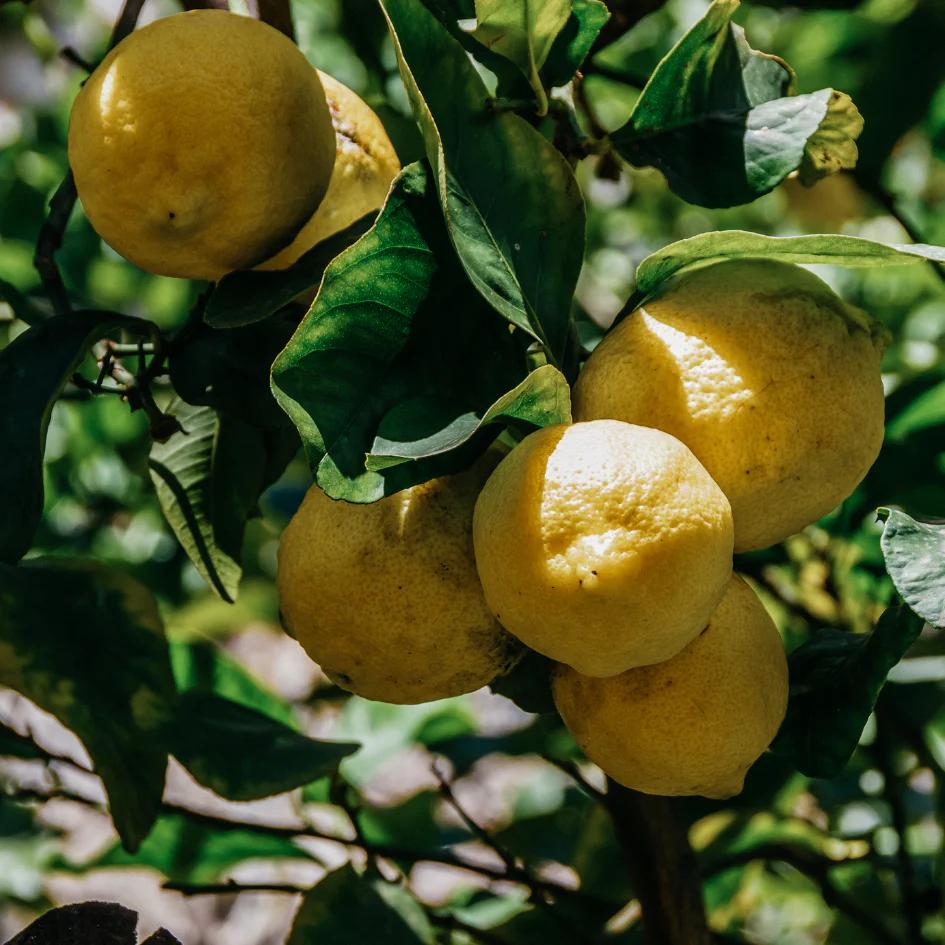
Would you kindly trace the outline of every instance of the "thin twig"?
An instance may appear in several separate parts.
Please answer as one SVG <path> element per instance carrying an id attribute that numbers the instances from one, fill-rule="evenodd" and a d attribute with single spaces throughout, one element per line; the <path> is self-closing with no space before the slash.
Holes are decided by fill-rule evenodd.
<path id="1" fill-rule="evenodd" d="M 292 894 L 305 894 L 309 888 L 290 884 L 272 883 L 238 883 L 233 881 L 205 884 L 171 881 L 167 881 L 162 884 L 162 888 L 166 890 L 180 893 L 186 896 L 233 894 L 248 892 L 262 892 Z"/>
<path id="2" fill-rule="evenodd" d="M 541 759 L 557 768 L 567 775 L 581 789 L 594 799 L 603 803 L 606 797 L 605 792 L 601 791 L 588 781 L 575 763 L 570 761 L 562 760 L 548 754 L 542 754 Z"/>

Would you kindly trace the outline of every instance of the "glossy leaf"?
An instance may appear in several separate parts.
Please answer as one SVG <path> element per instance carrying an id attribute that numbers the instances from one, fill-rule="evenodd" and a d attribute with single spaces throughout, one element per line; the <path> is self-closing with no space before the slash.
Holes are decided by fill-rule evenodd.
<path id="1" fill-rule="evenodd" d="M 241 271 L 225 275 L 214 289 L 207 303 L 204 319 L 209 325 L 218 328 L 233 328 L 250 324 L 267 318 L 301 294 L 317 287 L 328 264 L 340 253 L 362 236 L 370 227 L 374 216 L 373 212 L 363 217 L 339 233 L 316 245 L 285 270 L 269 271 Z"/>
<path id="2" fill-rule="evenodd" d="M 308 855 L 289 838 L 255 830 L 250 825 L 225 829 L 208 824 L 199 818 L 179 813 L 169 813 L 161 816 L 139 850 L 132 854 L 116 845 L 89 862 L 72 867 L 83 871 L 104 868 L 133 866 L 154 868 L 169 880 L 178 882 L 207 883 L 217 881 L 231 868 L 249 859 L 268 860 L 309 859 Z"/>
<path id="3" fill-rule="evenodd" d="M 0 565 L 0 683 L 21 693 L 60 720 L 80 738 L 105 786 L 112 817 L 124 845 L 132 850 L 142 842 L 157 815 L 163 790 L 167 754 L 160 732 L 170 716 L 175 695 L 166 641 L 155 601 L 144 585 L 96 563 L 71 564 L 60 559 L 37 559 L 15 568 Z"/>
<path id="4" fill-rule="evenodd" d="M 500 431 L 483 429 L 491 423 L 517 421 L 534 427 L 569 418 L 567 386 L 552 367 L 526 377 L 527 335 L 510 329 L 472 289 L 446 238 L 442 219 L 427 169 L 419 164 L 408 167 L 397 181 L 373 229 L 329 267 L 312 309 L 272 368 L 273 393 L 298 428 L 318 485 L 332 497 L 367 503 L 418 482 L 465 468 Z"/>
<path id="5" fill-rule="evenodd" d="M 349 864 L 326 875 L 314 888 L 306 892 L 285 945 L 363 945 L 367 942 L 382 942 L 386 945 L 433 945 L 435 938 L 428 919 L 417 901 L 403 888 L 386 883 L 382 879 L 358 875 Z"/>
<path id="6" fill-rule="evenodd" d="M 267 439 L 263 431 L 228 416 L 220 416 L 210 407 L 194 407 L 178 400 L 167 411 L 178 420 L 181 429 L 164 442 L 153 444 L 149 460 L 149 468 L 164 515 L 182 546 L 199 572 L 221 598 L 230 602 L 235 600 L 242 571 L 240 560 L 245 525 L 256 509 L 259 496 L 272 480 Z M 284 456 L 285 463 L 276 467 L 275 475 L 280 474 L 289 457 Z"/>
<path id="7" fill-rule="evenodd" d="M 801 167 L 807 182 L 856 162 L 855 140 L 864 123 L 849 98 L 828 88 L 806 95 L 793 95 L 793 72 L 781 59 L 751 50 L 741 29 L 730 22 L 739 0 L 716 0 L 701 20 L 693 26 L 660 62 L 642 92 L 626 125 L 611 136 L 615 148 L 633 165 L 659 167 L 673 190 L 688 202 L 709 207 L 725 207 L 749 202 L 774 188 L 790 173 Z"/>
<path id="8" fill-rule="evenodd" d="M 607 6 L 600 0 L 572 0 L 572 11 L 569 19 L 557 36 L 541 71 L 541 77 L 547 87 L 561 86 L 570 81 L 585 60 L 600 32 L 610 16 Z"/>
<path id="9" fill-rule="evenodd" d="M 508 111 L 490 109 L 485 87 L 462 46 L 420 0 L 385 0 L 382 4 L 391 29 L 402 77 L 425 140 L 449 234 L 469 279 L 487 301 L 511 322 L 542 341 L 552 362 L 561 359 L 568 337 L 571 303 L 583 255 L 585 219 L 583 200 L 569 164 L 556 148 L 525 120 Z"/>
<path id="10" fill-rule="evenodd" d="M 474 35 L 485 46 L 513 62 L 526 78 L 536 97 L 540 114 L 547 113 L 548 99 L 539 71 L 548 58 L 556 38 L 571 16 L 571 0 L 475 0 L 476 24 Z"/>
<path id="11" fill-rule="evenodd" d="M 723 230 L 709 232 L 676 242 L 657 251 L 644 259 L 637 268 L 635 294 L 640 299 L 656 294 L 671 277 L 690 267 L 732 258 L 763 258 L 798 264 L 824 264 L 860 268 L 899 265 L 926 261 L 945 263 L 945 248 L 922 244 L 888 244 L 865 238 L 839 234 L 825 234 L 791 237 L 773 237 L 740 230 Z"/>
<path id="12" fill-rule="evenodd" d="M 358 750 L 356 743 L 320 741 L 303 736 L 284 724 L 256 710 L 211 693 L 192 690 L 181 695 L 175 717 L 166 731 L 169 749 L 190 772 L 199 783 L 225 798 L 238 801 L 254 800 L 289 791 L 336 771 L 340 760 Z"/>
<path id="13" fill-rule="evenodd" d="M 11 563 L 19 559 L 29 548 L 43 511 L 43 457 L 50 412 L 60 392 L 85 357 L 90 346 L 112 328 L 131 321 L 123 316 L 107 312 L 75 312 L 39 322 L 21 334 L 0 352 L 0 401 L 5 407 L 0 413 L 0 441 L 3 445 L 3 460 L 0 464 L 0 490 L 4 503 L 0 524 L 0 561 Z"/>
<path id="14" fill-rule="evenodd" d="M 881 541 L 881 546 L 887 570 L 897 590 L 911 609 L 925 621 L 935 627 L 945 628 L 945 523 L 918 521 L 899 509 L 880 510 L 886 519 Z"/>
<path id="15" fill-rule="evenodd" d="M 790 696 L 787 716 L 774 744 L 774 749 L 786 755 L 800 771 L 812 777 L 834 777 L 843 769 L 854 750 L 889 672 L 900 660 L 922 631 L 923 621 L 903 607 L 887 609 L 869 634 L 856 634 L 831 628 L 823 629 L 790 655 Z"/>

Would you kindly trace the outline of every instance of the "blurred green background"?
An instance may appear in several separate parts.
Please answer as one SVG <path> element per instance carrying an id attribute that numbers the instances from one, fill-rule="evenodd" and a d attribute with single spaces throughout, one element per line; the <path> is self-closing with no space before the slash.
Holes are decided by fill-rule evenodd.
<path id="1" fill-rule="evenodd" d="M 248 530 L 241 597 L 234 607 L 214 598 L 164 525 L 147 473 L 148 422 L 115 398 L 60 402 L 53 414 L 46 453 L 46 509 L 37 552 L 95 557 L 136 574 L 159 596 L 174 645 L 175 671 L 320 734 L 355 736 L 369 747 L 343 769 L 361 794 L 361 830 L 380 841 L 431 846 L 461 840 L 476 844 L 439 793 L 429 766 L 433 755 L 447 758 L 464 805 L 539 872 L 576 885 L 597 900 L 586 916 L 574 905 L 579 926 L 613 916 L 607 941 L 637 941 L 638 915 L 620 906 L 631 894 L 607 817 L 551 761 L 577 757 L 563 728 L 485 692 L 423 707 L 392 707 L 342 697 L 279 629 L 273 580 L 278 536 L 311 479 L 300 459 L 265 496 L 262 515 Z M 752 771 L 745 794 L 730 802 L 691 801 L 685 807 L 705 875 L 711 925 L 722 935 L 765 945 L 890 942 L 944 940 L 945 650 L 940 634 L 932 633 L 896 668 L 847 771 L 833 782 L 807 780 L 769 754 Z M 894 242 L 945 243 L 945 1 L 887 0 L 776 3 L 743 5 L 737 16 L 754 47 L 784 57 L 797 71 L 799 92 L 830 86 L 849 93 L 866 118 L 858 169 L 806 189 L 792 180 L 749 206 L 716 212 L 688 205 L 669 192 L 661 176 L 591 157 L 577 171 L 589 206 L 588 253 L 577 296 L 582 337 L 590 347 L 630 294 L 635 267 L 650 251 L 707 230 L 737 228 L 777 235 L 836 231 Z M 879 552 L 875 507 L 895 503 L 928 517 L 945 518 L 945 287 L 931 266 L 819 271 L 845 298 L 880 318 L 892 333 L 883 368 L 888 398 L 888 439 L 876 468 L 843 508 L 784 546 L 742 560 L 792 648 L 821 620 L 866 629 L 893 594 Z M 141 910 L 143 926 L 165 924 L 185 945 L 281 943 L 295 903 L 289 896 L 262 893 L 189 899 L 161 890 L 163 879 L 309 882 L 348 855 L 336 844 L 262 846 L 257 838 L 212 837 L 165 818 L 135 859 L 118 852 L 106 819 L 81 804 L 58 800 L 39 807 L 0 797 L 0 941 L 10 936 L 50 903 L 107 897 Z M 70 106 L 84 73 L 59 53 L 68 46 L 92 63 L 103 54 L 119 4 L 114 0 L 39 0 L 0 5 L 0 277 L 27 294 L 38 288 L 31 255 L 46 203 L 66 171 L 66 133 Z M 420 152 L 384 23 L 373 0 L 295 0 L 298 43 L 313 63 L 355 89 L 381 114 L 405 162 Z M 168 329 L 182 323 L 201 286 L 142 273 L 106 247 L 76 210 L 60 258 L 69 291 L 82 304 L 149 317 Z M 706 6 L 701 0 L 613 4 L 635 27 L 588 63 L 584 87 L 587 106 L 605 129 L 622 125 L 649 71 Z M 466 874 L 427 865 L 415 868 L 410 880 L 421 899 L 509 943 L 575 941 L 567 924 L 545 923 L 517 890 L 491 888 Z M 319 785 L 300 795 L 254 805 L 254 816 L 298 816 L 344 830 L 344 818 Z M 0 693 L 0 719 L 42 727 L 51 743 L 79 753 L 69 736 L 10 693 Z M 0 782 L 9 792 L 67 774 L 0 759 Z M 171 794 L 217 804 L 175 768 Z M 0 302 L 0 345 L 24 329 Z M 142 22 L 178 10 L 172 0 L 148 0 Z"/>

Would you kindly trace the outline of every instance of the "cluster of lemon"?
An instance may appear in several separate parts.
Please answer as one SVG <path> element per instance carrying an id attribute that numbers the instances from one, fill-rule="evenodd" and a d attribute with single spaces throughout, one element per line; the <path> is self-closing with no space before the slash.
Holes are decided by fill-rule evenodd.
<path id="1" fill-rule="evenodd" d="M 88 79 L 73 103 L 69 132 L 69 159 L 82 205 L 95 230 L 116 251 L 150 273 L 213 281 L 236 269 L 285 269 L 316 244 L 381 206 L 400 167 L 396 154 L 379 118 L 356 94 L 335 79 L 313 68 L 293 42 L 275 29 L 255 19 L 217 10 L 197 10 L 162 18 L 132 33 L 113 49 Z"/>
<path id="2" fill-rule="evenodd" d="M 533 432 L 503 457 L 491 453 L 466 474 L 434 480 L 363 507 L 334 502 L 313 486 L 282 538 L 278 584 L 284 623 L 332 680 L 352 692 L 392 702 L 422 702 L 473 690 L 509 669 L 522 643 L 558 662 L 552 688 L 559 712 L 586 754 L 618 782 L 649 793 L 729 796 L 740 791 L 745 774 L 776 734 L 787 705 L 787 666 L 779 633 L 752 589 L 732 572 L 732 553 L 775 544 L 828 512 L 854 489 L 875 459 L 883 439 L 882 334 L 863 312 L 842 302 L 818 277 L 798 267 L 759 260 L 721 262 L 685 273 L 609 333 L 588 359 L 573 391 L 575 423 Z"/>
<path id="3" fill-rule="evenodd" d="M 739 791 L 746 772 L 775 734 L 787 705 L 786 663 L 778 632 L 750 587 L 732 574 L 732 553 L 774 544 L 828 512 L 853 490 L 878 454 L 883 435 L 880 334 L 865 314 L 841 301 L 816 276 L 794 266 L 749 259 L 719 263 L 686 273 L 612 331 L 589 358 L 574 389 L 575 424 L 537 430 L 504 456 L 492 451 L 466 474 L 434 480 L 363 507 L 333 501 L 313 486 L 282 538 L 278 580 L 283 622 L 332 680 L 365 697 L 404 704 L 472 692 L 512 668 L 526 645 L 558 662 L 553 688 L 559 712 L 589 757 L 620 783 L 654 793 L 726 796 Z M 287 267 L 312 246 L 380 206 L 400 165 L 378 118 L 351 90 L 313 68 L 286 36 L 255 20 L 218 11 L 195 11 L 156 21 L 118 44 L 91 76 L 74 102 L 68 152 L 83 207 L 100 236 L 122 255 L 153 273 L 215 280 L 234 269 Z"/>

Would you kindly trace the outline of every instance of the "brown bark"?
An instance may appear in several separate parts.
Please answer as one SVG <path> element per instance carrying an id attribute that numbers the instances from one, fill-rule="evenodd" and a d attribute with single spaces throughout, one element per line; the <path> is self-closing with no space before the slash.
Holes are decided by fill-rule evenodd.
<path id="1" fill-rule="evenodd" d="M 689 843 L 686 828 L 678 821 L 671 798 L 647 795 L 627 789 L 608 779 L 607 806 L 615 825 L 617 836 L 626 858 L 641 906 L 646 945 L 711 945 L 712 937 L 706 922 L 701 882 L 694 854 Z"/>

